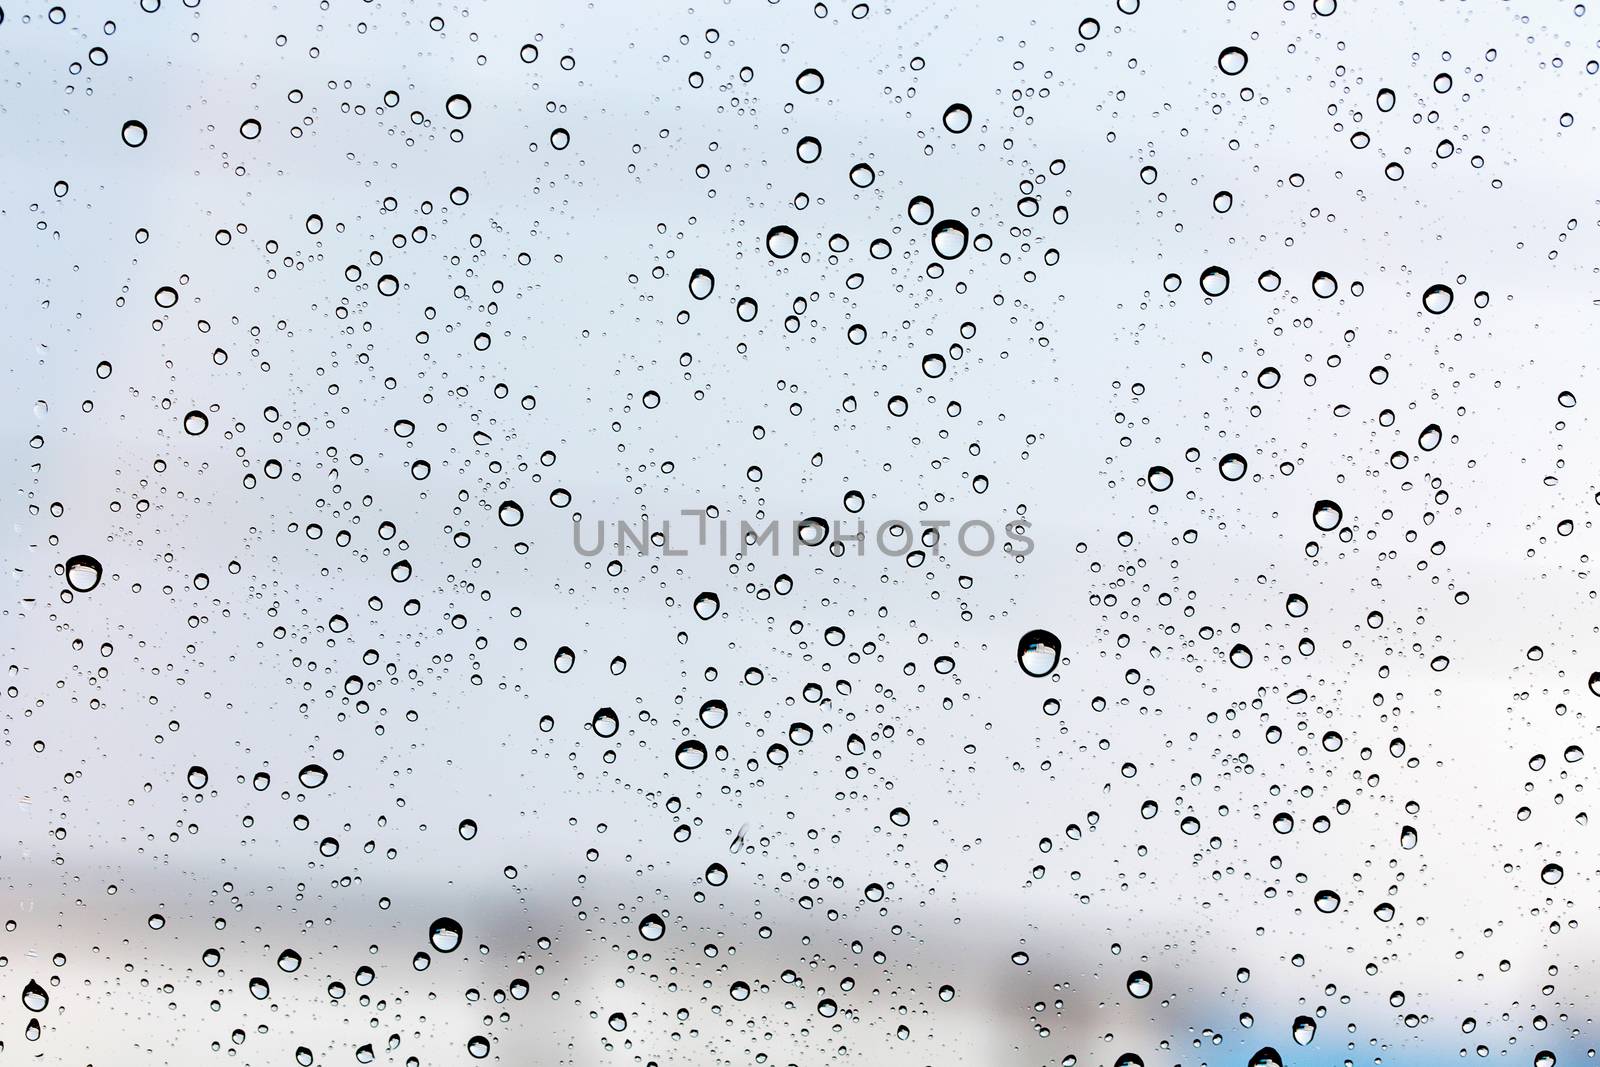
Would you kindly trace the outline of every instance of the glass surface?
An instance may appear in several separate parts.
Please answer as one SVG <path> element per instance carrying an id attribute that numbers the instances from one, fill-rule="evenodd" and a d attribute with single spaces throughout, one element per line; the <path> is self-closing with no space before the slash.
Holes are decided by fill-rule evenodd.
<path id="1" fill-rule="evenodd" d="M 1598 867 L 1588 813 L 1600 656 L 1595 610 L 1597 181 L 1597 28 L 1581 3 L 1279 2 L 553 4 L 143 2 L 4 6 L 0 228 L 7 323 L 5 688 L 0 764 L 11 801 L 0 842 L 0 1039 L 5 1057 L 66 1064 L 1002 1065 L 1569 1064 L 1593 1058 Z"/>

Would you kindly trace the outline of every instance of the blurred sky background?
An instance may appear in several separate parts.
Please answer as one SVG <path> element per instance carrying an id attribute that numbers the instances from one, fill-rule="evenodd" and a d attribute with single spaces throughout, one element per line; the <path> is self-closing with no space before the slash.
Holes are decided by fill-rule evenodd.
<path id="1" fill-rule="evenodd" d="M 1013 4 L 811 5 L 229 4 L 163 3 L 5 6 L 1 226 L 7 255 L 9 562 L 2 762 L 13 812 L 0 839 L 0 1042 L 51 1062 L 289 1062 L 300 1045 L 337 1064 L 371 1041 L 381 1062 L 466 1062 L 473 1034 L 502 1062 L 997 1064 L 1243 1064 L 1264 1045 L 1293 1065 L 1588 1057 L 1600 946 L 1591 924 L 1598 873 L 1586 817 L 1595 639 L 1592 340 L 1597 212 L 1592 18 L 1571 4 L 1338 2 Z M 1029 521 L 1036 551 L 910 566 L 873 554 L 623 559 L 619 574 L 571 550 L 571 524 L 716 506 L 730 519 L 845 517 L 844 490 L 866 494 L 865 520 Z M 991 238 L 931 276 L 928 231 L 906 218 L 912 195 Z M 1050 680 L 1018 670 L 1017 638 L 1038 626 L 1061 638 L 1063 665 Z M 437 915 L 461 920 L 466 944 L 413 969 Z M 85 552 L 105 567 L 97 589 L 64 597 L 66 558 Z M 731 749 L 698 772 L 672 762 L 685 736 Z M 762 755 L 797 720 L 818 735 L 777 768 Z M 777 223 L 798 229 L 804 255 L 773 261 L 763 239 Z M 924 378 L 919 356 L 962 343 L 944 379 Z M 1311 523 L 1322 498 L 1339 501 L 1349 539 Z M 1230 270 L 1230 291 L 1208 301 L 1198 279 L 1214 263 Z M 647 945 L 633 927 L 648 912 L 668 916 L 668 938 Z M 694 713 L 715 696 L 734 712 L 714 733 Z M 718 277 L 711 301 L 687 295 L 694 266 Z M 610 741 L 588 727 L 602 705 L 624 722 Z M 51 983 L 45 1012 L 23 1006 L 27 980 Z M 1433 283 L 1454 288 L 1445 315 L 1422 309 Z M 1217 475 L 1228 451 L 1249 458 L 1244 482 Z M 723 613 L 702 623 L 689 605 L 716 590 Z M 957 101 L 975 117 L 958 136 L 940 118 Z M 1217 70 L 1227 46 L 1250 54 L 1238 77 Z M 501 498 L 527 511 L 515 530 L 495 519 Z M 1127 995 L 1131 970 L 1155 977 L 1149 999 Z M 815 166 L 794 157 L 805 134 L 824 142 Z M 1318 1017 L 1310 1046 L 1290 1037 L 1299 1015 Z M 313 761 L 330 772 L 317 791 L 295 779 Z M 1176 477 L 1163 495 L 1143 479 L 1159 463 Z M 493 1000 L 516 977 L 531 985 L 526 1001 Z"/>

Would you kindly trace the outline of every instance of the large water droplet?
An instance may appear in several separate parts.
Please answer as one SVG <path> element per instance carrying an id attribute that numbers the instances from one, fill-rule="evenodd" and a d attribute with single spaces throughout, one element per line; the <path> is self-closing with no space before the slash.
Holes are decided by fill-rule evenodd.
<path id="1" fill-rule="evenodd" d="M 442 953 L 454 952 L 460 945 L 463 937 L 463 927 L 455 920 L 448 917 L 441 917 L 434 920 L 429 929 L 429 941 L 436 950 Z"/>
<path id="2" fill-rule="evenodd" d="M 797 249 L 798 241 L 798 236 L 795 230 L 788 226 L 779 224 L 772 227 L 767 233 L 765 241 L 768 252 L 775 258 L 780 259 L 787 258 Z"/>
<path id="3" fill-rule="evenodd" d="M 932 242 L 935 253 L 943 259 L 950 260 L 957 258 L 966 250 L 969 238 L 968 228 L 956 219 L 945 219 L 936 224 L 931 231 Z"/>
<path id="4" fill-rule="evenodd" d="M 27 1010 L 37 1013 L 45 1010 L 49 1002 L 49 997 L 47 991 L 35 981 L 31 979 L 26 982 L 22 992 L 22 1003 Z"/>
<path id="5" fill-rule="evenodd" d="M 705 268 L 695 268 L 691 274 L 688 287 L 692 297 L 698 300 L 704 300 L 711 295 L 715 287 L 715 279 L 713 274 Z"/>
<path id="6" fill-rule="evenodd" d="M 1450 308 L 1453 302 L 1454 295 L 1451 287 L 1442 283 L 1431 286 L 1424 292 L 1422 300 L 1424 308 L 1429 312 L 1436 315 L 1442 314 Z"/>
<path id="7" fill-rule="evenodd" d="M 690 739 L 679 744 L 675 752 L 675 759 L 678 765 L 686 769 L 696 769 L 702 766 L 707 760 L 707 751 L 704 744 L 696 740 Z"/>
<path id="8" fill-rule="evenodd" d="M 1341 507 L 1334 501 L 1323 499 L 1316 502 L 1313 508 L 1313 523 L 1317 529 L 1325 532 L 1334 530 L 1341 524 L 1343 516 Z"/>
<path id="9" fill-rule="evenodd" d="M 1019 642 L 1017 655 L 1019 664 L 1024 672 L 1032 677 L 1045 677 L 1055 670 L 1060 658 L 1061 646 L 1059 639 L 1051 632 L 1041 629 L 1033 629 L 1023 635 Z"/>
<path id="10" fill-rule="evenodd" d="M 947 107 L 943 114 L 942 120 L 945 128 L 950 132 L 956 134 L 964 133 L 970 126 L 972 121 L 972 114 L 970 108 L 961 103 L 953 103 Z"/>
<path id="11" fill-rule="evenodd" d="M 69 587 L 76 592 L 89 592 L 96 588 L 102 578 L 102 567 L 98 560 L 90 556 L 81 554 L 70 557 L 65 563 L 65 576 Z"/>

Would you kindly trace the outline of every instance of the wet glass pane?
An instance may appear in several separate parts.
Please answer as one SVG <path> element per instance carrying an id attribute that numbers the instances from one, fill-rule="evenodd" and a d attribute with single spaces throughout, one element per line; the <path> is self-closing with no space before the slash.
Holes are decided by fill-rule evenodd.
<path id="1" fill-rule="evenodd" d="M 1600 670 L 1593 540 L 1600 444 L 1594 424 L 1597 35 L 1583 4 L 1272 2 L 523 4 L 137 2 L 4 6 L 4 199 L 6 569 L 0 763 L 9 797 L 0 855 L 0 1053 L 47 1063 L 790 1065 L 1125 1067 L 1584 1062 L 1594 1056 L 1597 868 L 1587 812 Z"/>

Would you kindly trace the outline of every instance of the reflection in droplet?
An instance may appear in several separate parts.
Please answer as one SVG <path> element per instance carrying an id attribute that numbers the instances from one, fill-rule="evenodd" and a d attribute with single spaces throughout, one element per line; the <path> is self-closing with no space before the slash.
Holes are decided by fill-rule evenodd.
<path id="1" fill-rule="evenodd" d="M 675 759 L 678 765 L 686 769 L 696 769 L 702 766 L 707 760 L 707 751 L 704 744 L 696 740 L 688 739 L 679 744 L 675 752 Z"/>
<path id="2" fill-rule="evenodd" d="M 1343 516 L 1342 509 L 1335 501 L 1323 499 L 1316 502 L 1313 508 L 1313 524 L 1317 529 L 1325 532 L 1334 530 L 1341 524 Z"/>
<path id="3" fill-rule="evenodd" d="M 1450 308 L 1453 302 L 1454 295 L 1452 287 L 1441 283 L 1431 286 L 1424 292 L 1422 300 L 1424 308 L 1429 312 L 1436 315 L 1442 314 Z"/>
<path id="4" fill-rule="evenodd" d="M 44 1011 L 48 1006 L 49 998 L 47 991 L 34 980 L 29 979 L 24 986 L 22 993 L 22 1003 L 28 1011 L 36 1013 Z"/>
<path id="5" fill-rule="evenodd" d="M 1129 974 L 1126 985 L 1129 993 L 1135 998 L 1142 999 L 1149 996 L 1153 988 L 1153 982 L 1149 973 L 1143 970 L 1135 970 Z"/>
<path id="6" fill-rule="evenodd" d="M 695 268 L 691 274 L 688 287 L 691 296 L 698 300 L 703 300 L 711 295 L 715 287 L 715 277 L 710 271 L 703 268 Z"/>
<path id="7" fill-rule="evenodd" d="M 972 120 L 971 110 L 965 105 L 961 103 L 953 103 L 947 107 L 943 114 L 942 121 L 946 130 L 955 134 L 962 134 L 970 127 Z"/>
<path id="8" fill-rule="evenodd" d="M 797 249 L 798 241 L 797 232 L 789 226 L 780 224 L 772 227 L 767 233 L 765 241 L 768 252 L 775 258 L 780 259 L 787 258 Z"/>
<path id="9" fill-rule="evenodd" d="M 1220 296 L 1228 290 L 1230 278 L 1228 271 L 1220 266 L 1213 265 L 1205 269 L 1200 276 L 1199 282 L 1202 292 L 1209 296 Z"/>
<path id="10" fill-rule="evenodd" d="M 952 260 L 962 255 L 968 246 L 969 232 L 966 225 L 955 219 L 946 219 L 936 223 L 931 232 L 931 240 L 935 252 L 941 259 Z"/>
<path id="11" fill-rule="evenodd" d="M 1033 629 L 1024 634 L 1019 642 L 1017 655 L 1019 664 L 1024 672 L 1032 677 L 1045 677 L 1055 670 L 1060 658 L 1061 646 L 1059 639 L 1051 632 L 1041 629 Z"/>
<path id="12" fill-rule="evenodd" d="M 463 929 L 460 923 L 449 917 L 441 917 L 434 920 L 429 929 L 428 938 L 434 949 L 442 953 L 454 952 L 460 945 L 463 937 Z"/>
<path id="13" fill-rule="evenodd" d="M 65 574 L 68 586 L 73 590 L 80 593 L 92 591 L 100 583 L 102 575 L 102 565 L 93 557 L 81 554 L 70 557 L 65 563 Z"/>

